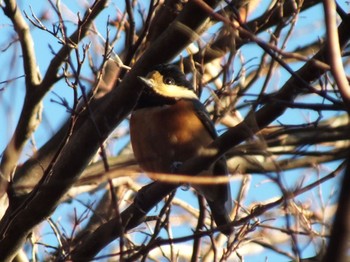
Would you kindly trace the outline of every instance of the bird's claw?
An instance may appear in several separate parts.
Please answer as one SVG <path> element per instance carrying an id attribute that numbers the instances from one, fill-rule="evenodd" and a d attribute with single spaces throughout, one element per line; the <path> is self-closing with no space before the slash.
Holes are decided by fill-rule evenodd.
<path id="1" fill-rule="evenodd" d="M 179 161 L 174 161 L 176 162 L 173 162 L 170 168 L 171 169 L 171 173 L 176 173 L 182 165 L 183 163 Z"/>

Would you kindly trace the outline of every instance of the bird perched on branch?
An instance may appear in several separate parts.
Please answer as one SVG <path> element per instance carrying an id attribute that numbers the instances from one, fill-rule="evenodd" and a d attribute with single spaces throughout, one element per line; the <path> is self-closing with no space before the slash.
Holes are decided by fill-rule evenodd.
<path id="1" fill-rule="evenodd" d="M 131 116 L 130 123 L 130 131 L 131 141 L 135 157 L 142 169 L 147 172 L 164 173 L 173 173 L 175 165 L 185 161 L 199 154 L 201 150 L 212 142 L 217 136 L 214 126 L 205 108 L 198 98 L 191 84 L 177 66 L 172 65 L 158 65 L 144 77 L 138 77 L 145 87 Z M 228 184 L 200 185 L 194 186 L 197 191 L 204 196 L 210 208 L 214 220 L 217 226 L 227 225 L 230 221 L 230 213 L 232 209 L 232 203 L 230 185 Z M 220 176 L 228 174 L 225 159 L 222 158 L 210 166 L 210 170 L 205 170 L 205 175 Z M 229 235 L 233 230 L 229 227 L 225 227 L 220 231 Z"/>

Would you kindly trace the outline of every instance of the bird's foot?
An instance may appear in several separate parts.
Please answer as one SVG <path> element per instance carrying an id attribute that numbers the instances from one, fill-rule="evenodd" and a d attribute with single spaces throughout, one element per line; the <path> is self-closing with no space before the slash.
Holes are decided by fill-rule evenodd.
<path id="1" fill-rule="evenodd" d="M 174 161 L 176 162 L 173 162 L 170 168 L 171 172 L 171 173 L 175 173 L 179 170 L 183 163 L 178 161 Z"/>
<path id="2" fill-rule="evenodd" d="M 186 191 L 188 191 L 190 188 L 190 184 L 188 183 L 184 184 L 181 185 L 181 190 Z"/>

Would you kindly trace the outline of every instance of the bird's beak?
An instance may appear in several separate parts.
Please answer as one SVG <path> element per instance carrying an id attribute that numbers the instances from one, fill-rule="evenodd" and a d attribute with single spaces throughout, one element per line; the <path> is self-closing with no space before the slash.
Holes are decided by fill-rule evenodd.
<path id="1" fill-rule="evenodd" d="M 153 79 L 151 79 L 143 77 L 138 76 L 138 78 L 142 83 L 151 88 L 155 87 L 154 86 L 154 82 Z"/>

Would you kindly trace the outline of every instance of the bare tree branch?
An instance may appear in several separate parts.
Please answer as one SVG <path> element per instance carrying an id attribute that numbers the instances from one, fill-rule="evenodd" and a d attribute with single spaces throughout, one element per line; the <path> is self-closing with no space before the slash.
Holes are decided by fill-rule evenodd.
<path id="1" fill-rule="evenodd" d="M 332 73 L 337 84 L 340 92 L 347 108 L 350 113 L 350 88 L 344 69 L 342 61 L 341 52 L 341 47 L 339 41 L 338 33 L 337 29 L 336 12 L 336 5 L 334 1 L 328 0 L 324 0 L 324 6 L 326 23 L 327 33 L 327 41 L 329 49 L 329 60 L 331 68 Z M 348 15 L 344 20 L 349 20 L 350 16 Z"/>
<path id="2" fill-rule="evenodd" d="M 105 6 L 105 0 L 95 0 L 82 18 L 63 3 L 49 1 L 49 8 L 36 15 L 37 6 L 33 6 L 31 17 L 24 14 L 33 27 L 59 42 L 53 45 L 46 39 L 52 53 L 43 82 L 39 75 L 33 91 L 27 92 L 23 109 L 30 118 L 54 83 L 62 84 L 70 90 L 69 99 L 57 94 L 57 104 L 70 113 L 70 119 L 37 151 L 35 139 L 40 139 L 42 129 L 28 131 L 28 117 L 20 117 L 23 134 L 31 134 L 32 151 L 22 165 L 4 154 L 1 165 L 10 171 L 2 174 L 0 212 L 6 212 L 0 223 L 0 260 L 12 259 L 18 251 L 17 260 L 27 255 L 33 259 L 86 261 L 93 258 L 100 250 L 102 255 L 94 259 L 144 260 L 164 258 L 170 260 L 182 259 L 195 261 L 200 257 L 205 261 L 237 259 L 243 260 L 248 249 L 250 256 L 269 249 L 271 254 L 301 261 L 308 253 L 304 245 L 312 245 L 315 257 L 320 258 L 327 249 L 325 244 L 336 208 L 335 198 L 339 172 L 348 165 L 349 131 L 346 98 L 340 91 L 348 90 L 337 80 L 336 73 L 348 79 L 344 72 L 334 72 L 333 58 L 347 68 L 350 62 L 346 51 L 340 54 L 349 41 L 349 20 L 341 2 L 335 8 L 342 22 L 338 28 L 339 42 L 331 44 L 336 50 L 329 48 L 332 38 L 322 44 L 323 31 L 317 29 L 324 26 L 323 18 L 311 19 L 312 27 L 300 26 L 322 5 L 322 1 L 270 1 L 262 14 L 250 13 L 258 1 L 225 1 L 216 8 L 218 1 L 186 1 L 172 0 L 143 2 L 131 0 L 109 5 L 97 20 L 97 15 Z M 192 81 L 215 123 L 221 136 L 204 150 L 203 155 L 186 160 L 176 174 L 150 173 L 147 177 L 156 181 L 144 187 L 145 177 L 134 159 L 128 139 L 128 115 L 143 89 L 136 77 L 147 73 L 153 65 L 174 60 L 193 77 Z M 171 201 L 165 197 L 182 183 L 210 185 L 229 182 L 239 190 L 233 190 L 235 208 L 232 213 L 234 232 L 229 238 L 218 233 L 203 200 L 198 206 L 182 194 L 198 194 L 193 189 L 179 194 Z M 224 154 L 233 177 L 221 176 L 213 178 L 202 175 L 201 171 Z M 4 99 L 7 115 L 15 106 L 6 101 L 9 90 L 24 69 L 11 70 L 6 80 L 0 82 L 0 100 Z M 13 52 L 11 65 L 15 67 L 20 48 L 12 43 L 26 41 L 11 32 L 10 41 L 0 41 L 1 52 Z M 54 220 L 63 206 L 70 206 L 72 210 L 59 215 L 69 223 Z M 51 243 L 43 229 L 47 223 L 58 244 Z M 343 256 L 341 251 L 330 242 L 329 251 Z M 347 204 L 340 199 L 338 213 L 345 212 Z M 328 32 L 336 30 L 335 20 L 330 19 Z M 13 1 L 8 0 L 0 4 L 5 12 Z M 194 229 L 197 221 L 197 232 L 182 233 L 182 228 Z M 81 43 L 84 36 L 89 36 L 90 44 Z M 250 194 L 272 187 L 261 195 Z M 108 242 L 118 239 L 109 250 Z M 335 6 L 325 8 L 334 14 Z M 27 154 L 30 149 L 29 142 L 24 149 Z M 26 138 L 20 141 L 22 148 L 26 143 Z M 74 16 L 72 24 L 67 12 Z M 53 217 L 43 221 L 55 210 Z M 16 168 L 9 168 L 11 160 Z M 334 235 L 339 232 L 335 224 Z M 84 4 L 79 9 L 89 8 Z"/>
<path id="3" fill-rule="evenodd" d="M 350 177 L 349 158 L 346 160 L 348 161 L 347 166 L 344 173 L 344 177 L 341 184 L 341 189 L 338 204 L 338 206 L 334 221 L 331 235 L 326 253 L 322 260 L 323 261 L 348 261 L 348 245 L 350 234 L 350 202 L 349 193 L 348 189 L 350 185 Z"/>
<path id="4" fill-rule="evenodd" d="M 1 178 L 5 178 L 8 182 L 10 180 L 10 176 L 14 169 L 18 160 L 24 144 L 33 132 L 34 132 L 40 121 L 40 103 L 36 103 L 28 108 L 27 109 L 28 102 L 30 104 L 29 97 L 34 95 L 41 80 L 40 73 L 38 69 L 34 48 L 34 43 L 29 28 L 20 11 L 15 0 L 6 0 L 3 9 L 5 14 L 11 19 L 19 39 L 22 49 L 23 61 L 27 95 L 24 104 L 24 110 L 23 110 L 15 132 L 4 153 L 1 163 L 0 169 L 3 175 Z M 2 186 L 7 181 L 0 181 Z M 1 198 L 4 192 L 0 192 L 0 196 Z"/>
<path id="5" fill-rule="evenodd" d="M 20 118 L 14 134 L 5 151 L 1 163 L 1 170 L 6 179 L 10 180 L 11 173 L 15 167 L 23 147 L 40 122 L 40 113 L 41 101 L 44 96 L 58 79 L 57 76 L 58 70 L 69 54 L 86 34 L 94 18 L 102 11 L 106 4 L 107 0 L 97 0 L 86 14 L 81 22 L 78 29 L 68 38 L 70 42 L 63 46 L 51 62 L 42 81 L 40 77 L 33 47 L 33 42 L 30 35 L 29 28 L 20 12 L 15 1 L 6 1 L 5 12 L 14 22 L 17 33 L 19 34 L 24 56 L 24 67 L 26 75 L 26 87 L 27 93 Z"/>
<path id="6" fill-rule="evenodd" d="M 130 111 L 136 102 L 141 86 L 138 84 L 136 76 L 144 74 L 150 66 L 168 61 L 193 40 L 192 32 L 196 32 L 203 22 L 207 17 L 207 13 L 198 11 L 196 5 L 191 2 L 187 4 L 185 8 L 178 17 L 175 23 L 172 24 L 147 51 L 128 74 L 125 77 L 122 83 L 107 96 L 103 98 L 94 111 L 93 115 L 94 123 L 87 116 L 77 130 L 75 130 L 51 170 L 45 171 L 50 175 L 48 179 L 40 189 L 34 189 L 35 195 L 30 197 L 32 200 L 19 210 L 14 211 L 16 216 L 9 215 L 9 219 L 2 220 L 1 230 L 2 239 L 0 242 L 0 259 L 5 260 L 11 258 L 15 255 L 17 249 L 24 241 L 26 236 L 31 228 L 51 213 L 51 211 L 58 203 L 63 194 L 70 188 L 87 165 L 100 146 L 100 141 L 105 139 L 114 128 L 118 124 L 123 120 Z M 215 1 L 207 1 L 213 7 L 218 3 Z M 85 149 L 82 156 L 81 148 Z M 160 55 L 158 50 L 162 50 L 162 54 Z M 97 125 L 100 130 L 95 130 Z M 168 48 L 162 48 L 165 44 Z M 125 97 L 131 98 L 125 101 Z"/>

